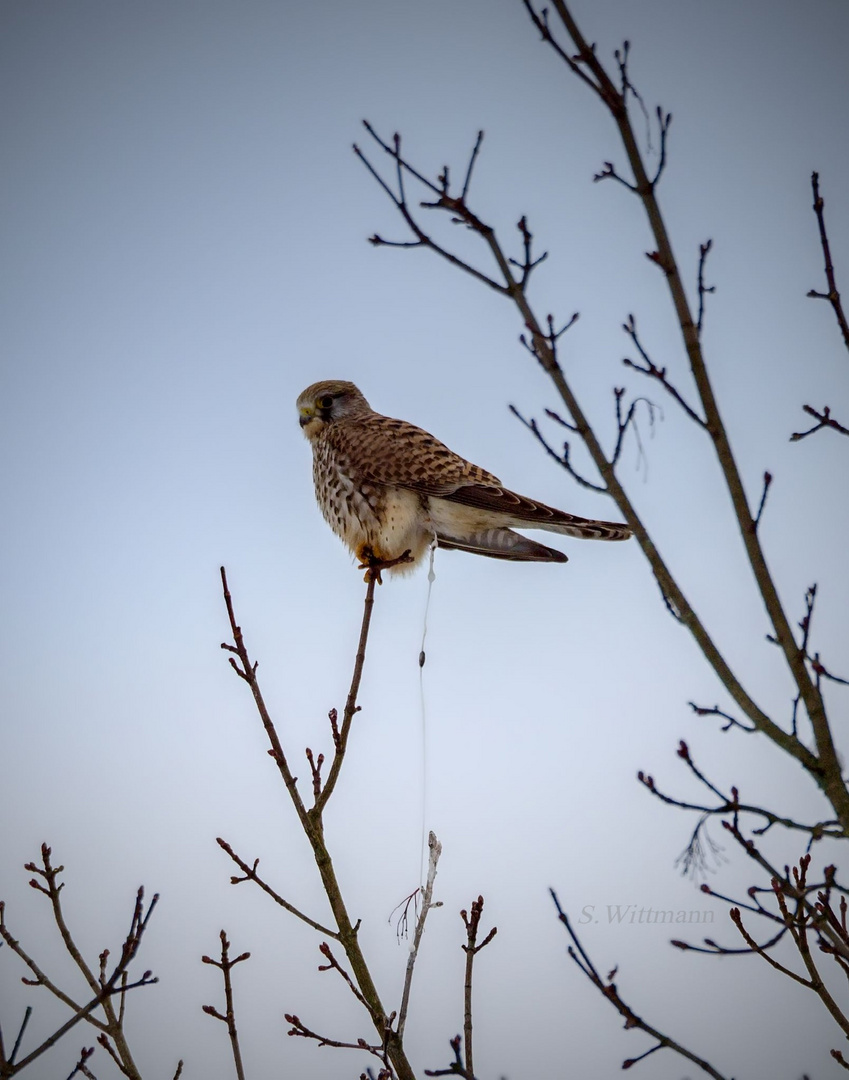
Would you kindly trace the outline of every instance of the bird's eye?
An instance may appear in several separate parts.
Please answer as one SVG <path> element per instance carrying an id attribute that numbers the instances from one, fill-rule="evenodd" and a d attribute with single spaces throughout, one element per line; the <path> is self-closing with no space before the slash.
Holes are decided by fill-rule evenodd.
<path id="1" fill-rule="evenodd" d="M 318 400 L 318 404 L 319 408 L 324 409 L 330 409 L 333 404 L 333 397 L 330 395 L 325 395 Z"/>

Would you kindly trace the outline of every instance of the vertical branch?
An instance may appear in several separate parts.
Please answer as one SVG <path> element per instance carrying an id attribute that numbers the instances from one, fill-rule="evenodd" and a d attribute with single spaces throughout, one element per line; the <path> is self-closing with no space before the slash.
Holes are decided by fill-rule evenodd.
<path id="1" fill-rule="evenodd" d="M 778 641 L 805 705 L 812 726 L 819 760 L 810 771 L 832 804 L 845 829 L 849 830 L 849 793 L 842 779 L 840 766 L 820 691 L 807 670 L 765 559 L 739 471 L 719 409 L 702 351 L 698 326 L 693 319 L 682 279 L 656 195 L 657 177 L 649 179 L 628 114 L 625 94 L 618 90 L 579 29 L 564 0 L 551 0 L 578 53 L 576 60 L 595 80 L 591 85 L 608 109 L 617 126 L 634 178 L 633 189 L 642 201 L 657 247 L 649 256 L 662 270 L 668 284 L 693 378 L 703 407 L 706 425 L 722 470 L 751 568 Z"/>
<path id="2" fill-rule="evenodd" d="M 431 830 L 428 841 L 429 855 L 426 883 L 422 895 L 422 909 L 416 924 L 413 940 L 408 957 L 404 984 L 398 1017 L 397 1030 L 399 1038 L 403 1038 L 410 996 L 414 968 L 425 925 L 426 918 L 431 908 L 438 905 L 432 903 L 433 890 L 438 863 L 442 850 L 442 845 Z"/>
<path id="3" fill-rule="evenodd" d="M 221 643 L 221 648 L 238 656 L 239 665 L 232 655 L 229 659 L 233 669 L 240 678 L 247 682 L 253 695 L 256 707 L 271 745 L 270 753 L 277 766 L 302 825 L 306 828 L 307 812 L 296 785 L 296 779 L 292 773 L 285 755 L 274 725 L 264 701 L 256 676 L 257 665 L 250 661 L 241 629 L 237 623 L 225 569 L 222 565 L 220 571 L 223 593 L 234 644 Z"/>
<path id="4" fill-rule="evenodd" d="M 840 294 L 837 287 L 835 274 L 825 222 L 824 213 L 824 202 L 819 189 L 819 172 L 813 171 L 811 178 L 813 197 L 813 207 L 817 220 L 825 267 L 825 273 L 829 292 L 823 293 L 813 289 L 807 293 L 807 297 L 825 299 L 830 303 L 833 309 L 847 349 L 849 349 L 849 323 L 843 308 Z"/>
<path id="5" fill-rule="evenodd" d="M 481 943 L 477 945 L 477 936 L 484 904 L 483 896 L 479 896 L 471 905 L 471 915 L 463 908 L 461 914 L 467 933 L 467 942 L 462 947 L 466 954 L 464 986 L 464 1039 L 465 1073 L 468 1080 L 474 1080 L 473 1048 L 472 997 L 472 981 L 474 957 L 493 939 L 497 932 L 497 927 L 492 928 Z"/>
<path id="6" fill-rule="evenodd" d="M 222 1014 L 211 1005 L 203 1006 L 203 1011 L 226 1024 L 230 1040 L 235 1069 L 238 1080 L 245 1080 L 238 1035 L 235 1020 L 231 971 L 234 966 L 250 957 L 250 952 L 245 952 L 231 960 L 229 956 L 229 942 L 223 929 L 220 933 L 221 949 L 221 960 L 215 960 L 206 955 L 202 956 L 202 962 L 218 967 L 222 972 L 225 991 L 225 1014 Z"/>
<path id="7" fill-rule="evenodd" d="M 363 670 L 374 599 L 374 590 L 381 566 L 375 563 L 366 572 L 367 587 L 362 623 L 352 679 L 341 727 L 338 733 L 334 727 L 335 754 L 328 778 L 313 807 L 307 810 L 300 795 L 273 721 L 265 704 L 256 673 L 258 665 L 250 660 L 242 632 L 237 622 L 225 570 L 221 567 L 221 578 L 234 644 L 223 643 L 222 648 L 239 658 L 230 657 L 230 662 L 237 675 L 249 685 L 259 714 L 271 744 L 271 755 L 277 764 L 311 848 L 338 931 L 338 939 L 344 949 L 372 1022 L 400 1080 L 414 1080 L 414 1073 L 404 1051 L 401 1037 L 391 1026 L 358 939 L 358 924 L 353 925 L 344 901 L 331 856 L 325 843 L 322 813 L 338 779 L 354 715 L 359 709 L 357 698 Z"/>
<path id="8" fill-rule="evenodd" d="M 319 819 L 337 783 L 348 742 L 353 717 L 359 710 L 357 699 L 364 666 L 367 643 L 373 609 L 375 588 L 377 575 L 369 572 L 366 576 L 367 585 L 362 622 L 352 678 L 347 698 L 340 732 L 329 774 L 322 790 L 309 814 L 315 820 Z"/>
<path id="9" fill-rule="evenodd" d="M 436 202 L 421 202 L 421 207 L 444 209 L 481 237 L 497 265 L 504 284 L 494 286 L 516 304 L 529 335 L 519 338 L 552 380 L 572 419 L 566 426 L 581 438 L 604 484 L 596 488 L 613 497 L 647 559 L 669 612 L 686 627 L 728 693 L 754 726 L 802 764 L 828 798 L 849 833 L 849 792 L 843 783 L 819 688 L 810 678 L 766 567 L 739 478 L 730 484 L 737 509 L 744 508 L 745 515 L 736 514 L 762 596 L 768 596 L 766 606 L 777 629 L 775 636 L 785 654 L 814 728 L 819 757 L 799 738 L 796 731 L 787 732 L 759 707 L 733 671 L 675 579 L 616 474 L 617 455 L 607 456 L 557 359 L 557 338 L 550 315 L 548 334 L 530 306 L 526 293 L 526 268 L 519 264 L 519 276 L 515 275 L 494 231 L 467 207 L 464 200 L 453 196 L 424 179 L 405 159 L 404 168 L 440 196 Z M 632 151 L 640 158 L 623 103 L 615 108 L 618 92 L 595 59 L 594 50 L 581 39 L 584 54 L 576 58 L 583 65 L 594 64 L 607 81 L 598 92 L 620 121 L 620 110 Z M 664 245 L 669 259 L 657 252 L 651 253 L 652 261 L 667 268 L 679 285 L 676 295 L 688 314 L 687 342 L 694 348 L 704 371 L 696 328 L 688 313 L 687 303 L 667 238 Z M 447 254 L 415 221 L 410 222 L 420 244 L 430 248 L 477 279 L 482 274 L 469 263 Z M 702 393 L 704 418 L 699 417 L 699 425 L 727 447 L 727 436 L 716 414 L 715 401 L 709 409 Z M 651 193 L 652 222 L 660 229 L 664 226 L 652 194 L 658 177 L 649 182 L 642 169 L 643 186 L 627 185 L 635 191 Z M 398 200 L 359 149 L 357 153 L 400 209 Z M 400 154 L 399 143 L 390 148 L 367 123 L 368 131 L 389 155 Z M 547 21 L 538 15 L 534 22 L 543 27 L 545 40 L 551 40 Z M 408 223 L 413 215 L 406 204 L 402 212 Z M 574 475 L 565 452 L 562 464 Z M 711 390 L 705 376 L 700 391 Z M 728 456 L 719 451 L 720 461 L 728 465 Z M 614 175 L 612 164 L 604 175 Z"/>

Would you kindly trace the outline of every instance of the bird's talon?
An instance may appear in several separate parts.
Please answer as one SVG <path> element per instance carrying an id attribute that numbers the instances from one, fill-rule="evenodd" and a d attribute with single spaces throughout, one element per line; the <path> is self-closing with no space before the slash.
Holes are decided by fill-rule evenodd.
<path id="1" fill-rule="evenodd" d="M 413 561 L 410 549 L 405 550 L 401 555 L 393 559 L 381 559 L 376 556 L 370 547 L 364 546 L 359 553 L 360 562 L 357 568 L 366 570 L 364 581 L 374 580 L 378 584 L 382 584 L 381 570 L 390 569 L 400 564 Z"/>

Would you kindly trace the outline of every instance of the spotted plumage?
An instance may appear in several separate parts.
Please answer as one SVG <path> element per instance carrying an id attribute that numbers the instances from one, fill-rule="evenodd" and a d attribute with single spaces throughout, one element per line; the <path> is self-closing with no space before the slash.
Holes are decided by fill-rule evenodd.
<path id="1" fill-rule="evenodd" d="M 507 490 L 494 475 L 460 457 L 422 428 L 374 412 L 360 391 L 350 382 L 330 380 L 312 384 L 298 398 L 299 421 L 313 449 L 313 474 L 318 505 L 331 528 L 363 562 L 395 560 L 409 551 L 409 559 L 392 568 L 395 573 L 411 569 L 421 560 L 435 537 L 438 546 L 514 561 L 566 562 L 566 555 L 512 531 L 514 527 L 535 528 L 581 538 L 621 540 L 631 535 L 627 525 L 575 517 Z"/>

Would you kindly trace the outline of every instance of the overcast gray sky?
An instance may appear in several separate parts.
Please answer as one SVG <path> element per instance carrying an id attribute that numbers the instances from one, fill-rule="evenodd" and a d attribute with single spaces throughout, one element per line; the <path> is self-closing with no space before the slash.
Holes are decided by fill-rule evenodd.
<path id="1" fill-rule="evenodd" d="M 350 151 L 366 116 L 386 136 L 397 130 L 423 170 L 462 169 L 478 128 L 487 132 L 471 195 L 477 211 L 509 237 L 523 212 L 549 256 L 531 292 L 540 313 L 582 313 L 563 354 L 588 409 L 609 439 L 612 385 L 661 398 L 620 364 L 630 350 L 620 324 L 633 311 L 653 356 L 693 398 L 663 282 L 644 254 L 651 242 L 637 203 L 616 183 L 591 183 L 603 160 L 623 161 L 609 117 L 540 42 L 518 0 L 369 0 L 365 3 L 6 1 L 0 11 L 2 410 L 2 755 L 0 875 L 11 927 L 49 969 L 65 970 L 23 866 L 46 839 L 66 869 L 68 915 L 89 955 L 119 942 L 139 883 L 162 894 L 142 959 L 162 980 L 133 998 L 130 1034 L 145 1077 L 170 1077 L 180 1056 L 188 1077 L 230 1077 L 225 1030 L 199 1010 L 223 995 L 201 954 L 214 952 L 220 927 L 254 957 L 236 973 L 238 1019 L 249 1076 L 357 1077 L 369 1061 L 286 1037 L 285 1010 L 343 1040 L 372 1034 L 338 977 L 317 973 L 319 939 L 245 886 L 232 889 L 218 834 L 261 865 L 287 899 L 327 920 L 312 863 L 248 697 L 217 646 L 228 636 L 217 571 L 224 562 L 268 701 L 301 776 L 305 744 L 328 752 L 327 709 L 344 705 L 359 625 L 363 580 L 313 504 L 310 452 L 297 426 L 294 398 L 317 378 L 353 379 L 379 411 L 415 421 L 516 489 L 581 515 L 618 518 L 615 506 L 569 481 L 507 412 L 508 402 L 535 416 L 557 405 L 542 373 L 516 342 L 522 326 L 506 302 L 425 252 L 372 249 L 369 234 L 406 238 L 391 206 Z M 546 891 L 552 885 L 575 916 L 592 905 L 584 943 L 641 1014 L 734 1077 L 834 1077 L 839 1032 L 804 995 L 756 958 L 715 961 L 670 949 L 665 928 L 610 923 L 608 908 L 711 911 L 714 937 L 736 943 L 726 910 L 673 868 L 695 822 L 656 803 L 634 780 L 642 767 L 676 794 L 697 795 L 674 752 L 685 737 L 712 778 L 812 819 L 823 811 L 801 774 L 766 746 L 692 716 L 686 702 L 729 704 L 682 629 L 666 614 L 638 547 L 563 541 L 567 566 L 511 565 L 446 551 L 437 558 L 424 678 L 428 770 L 423 781 L 418 657 L 427 585 L 424 572 L 380 589 L 351 755 L 327 817 L 328 840 L 386 1001 L 397 1001 L 406 955 L 387 920 L 418 881 L 422 808 L 445 847 L 408 1033 L 417 1068 L 446 1066 L 449 1038 L 462 1028 L 461 908 L 482 892 L 499 936 L 478 960 L 476 1071 L 483 1077 L 618 1076 L 621 1061 L 648 1048 L 573 969 Z M 824 283 L 808 178 L 820 170 L 835 255 L 849 292 L 848 11 L 844 3 L 604 2 L 574 4 L 576 17 L 605 60 L 628 37 L 635 85 L 674 114 L 662 198 L 677 255 L 694 283 L 700 241 L 713 237 L 705 347 L 752 498 L 767 467 L 776 475 L 762 530 L 790 614 L 801 617 L 804 588 L 818 581 L 817 643 L 836 664 L 847 655 L 846 467 L 836 435 L 789 444 L 803 405 L 846 402 L 847 361 L 828 307 L 804 296 Z M 621 468 L 663 551 L 762 705 L 786 722 L 792 692 L 770 648 L 709 447 L 666 399 L 663 424 L 642 428 L 645 464 L 630 444 Z M 26 1002 L 34 1003 L 33 1040 L 58 1015 L 43 995 L 20 988 L 16 963 L 3 949 L 0 978 L 6 1039 Z M 716 888 L 739 897 L 757 877 L 729 848 Z M 33 1076 L 65 1076 L 88 1033 L 77 1030 Z M 639 1068 L 658 1080 L 693 1074 L 664 1053 Z M 776 840 L 769 852 L 782 864 L 795 854 Z M 94 1071 L 111 1076 L 102 1050 Z"/>

